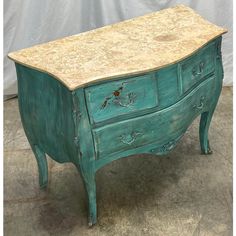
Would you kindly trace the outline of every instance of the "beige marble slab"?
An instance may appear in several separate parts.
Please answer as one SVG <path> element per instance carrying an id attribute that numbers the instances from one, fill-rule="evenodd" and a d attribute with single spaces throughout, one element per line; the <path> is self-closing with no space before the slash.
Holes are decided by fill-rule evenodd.
<path id="1" fill-rule="evenodd" d="M 177 6 L 111 25 L 83 33 L 67 37 L 25 49 L 14 52 L 8 54 L 9 58 L 19 63 L 27 66 L 47 73 L 59 80 L 71 90 L 90 84 L 96 81 L 108 79 L 123 76 L 133 75 L 155 70 L 177 62 L 187 57 L 211 40 L 228 31 L 205 20 L 190 8 L 183 5 L 177 5 Z"/>

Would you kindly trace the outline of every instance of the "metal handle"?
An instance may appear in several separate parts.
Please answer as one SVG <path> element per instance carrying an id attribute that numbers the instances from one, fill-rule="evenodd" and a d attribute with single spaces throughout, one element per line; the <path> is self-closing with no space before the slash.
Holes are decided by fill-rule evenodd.
<path id="1" fill-rule="evenodd" d="M 199 105 L 196 105 L 196 103 L 193 107 L 193 108 L 198 110 L 202 110 L 204 106 L 204 102 L 205 98 L 204 96 L 201 96 Z"/>
<path id="2" fill-rule="evenodd" d="M 121 135 L 120 138 L 121 142 L 125 144 L 131 145 L 137 138 L 139 136 L 143 134 L 140 132 L 132 132 L 131 134 L 125 135 Z"/>
<path id="3" fill-rule="evenodd" d="M 202 62 L 200 62 L 197 69 L 195 66 L 192 71 L 192 77 L 195 78 L 201 75 L 203 71 L 204 65 L 204 63 Z"/>
<path id="4" fill-rule="evenodd" d="M 118 104 L 120 106 L 124 107 L 128 107 L 132 105 L 134 103 L 136 96 L 134 93 L 129 93 L 125 98 L 121 96 L 118 96 L 114 98 L 113 103 Z"/>

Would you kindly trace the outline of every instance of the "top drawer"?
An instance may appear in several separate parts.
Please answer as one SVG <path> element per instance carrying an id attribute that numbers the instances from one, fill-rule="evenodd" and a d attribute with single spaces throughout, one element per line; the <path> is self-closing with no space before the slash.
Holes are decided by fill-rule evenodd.
<path id="1" fill-rule="evenodd" d="M 214 72 L 215 67 L 215 63 L 216 47 L 215 42 L 212 42 L 193 55 L 193 56 L 179 63 L 179 79 L 182 85 L 181 91 L 184 93 L 196 84 L 202 79 L 209 74 L 213 72 Z"/>
<path id="2" fill-rule="evenodd" d="M 117 116 L 126 114 L 154 107 L 158 105 L 157 87 L 156 80 L 153 72 L 149 74 L 132 78 L 110 82 L 107 82 L 102 84 L 89 87 L 85 89 L 85 92 L 89 115 L 92 123 L 100 122 Z"/>

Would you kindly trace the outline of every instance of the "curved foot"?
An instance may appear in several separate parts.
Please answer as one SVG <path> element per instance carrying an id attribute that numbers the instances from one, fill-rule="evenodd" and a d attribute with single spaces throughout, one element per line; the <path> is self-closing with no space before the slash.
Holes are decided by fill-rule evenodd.
<path id="1" fill-rule="evenodd" d="M 91 196 L 88 196 L 88 200 L 89 202 L 89 211 L 88 222 L 88 226 L 91 227 L 97 223 L 97 214 L 96 197 L 96 188 L 94 187 L 91 188 L 93 189 L 87 190 L 87 191 L 88 195 L 89 195 L 88 191 L 92 192 Z M 85 188 L 87 189 L 87 187 Z"/>
<path id="2" fill-rule="evenodd" d="M 200 139 L 201 153 L 204 154 L 212 154 L 212 151 L 209 144 L 208 136 L 208 132 L 209 128 L 213 113 L 213 111 L 209 112 L 209 111 L 201 114 L 200 124 L 199 129 L 199 135 Z"/>
<path id="3" fill-rule="evenodd" d="M 91 227 L 97 223 L 97 220 L 95 219 L 89 218 L 88 221 L 88 226 Z"/>
<path id="4" fill-rule="evenodd" d="M 209 140 L 208 143 L 207 147 L 203 150 L 202 149 L 202 154 L 207 155 L 212 154 L 213 153 L 209 145 Z"/>
<path id="5" fill-rule="evenodd" d="M 86 169 L 84 168 L 78 167 L 80 173 L 86 190 L 88 198 L 88 206 L 89 210 L 88 221 L 88 226 L 90 227 L 96 224 L 97 220 L 97 214 L 96 195 L 96 185 L 95 176 L 95 172 L 88 167 Z"/>
<path id="6" fill-rule="evenodd" d="M 32 148 L 36 158 L 38 166 L 39 176 L 39 184 L 42 189 L 46 188 L 48 183 L 48 168 L 46 156 L 44 152 L 36 145 Z"/>

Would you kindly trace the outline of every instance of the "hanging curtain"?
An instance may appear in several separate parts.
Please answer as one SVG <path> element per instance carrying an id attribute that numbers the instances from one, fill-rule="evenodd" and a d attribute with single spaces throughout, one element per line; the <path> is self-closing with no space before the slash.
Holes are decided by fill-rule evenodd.
<path id="1" fill-rule="evenodd" d="M 99 27 L 146 14 L 147 13 L 156 11 L 173 6 L 177 4 L 184 4 L 189 6 L 195 10 L 201 15 L 213 23 L 228 29 L 230 31 L 224 36 L 222 52 L 223 50 L 224 75 L 224 85 L 232 85 L 232 17 L 232 0 L 217 0 L 191 0 L 180 1 L 162 0 L 72 0 L 5 0 L 4 3 L 4 92 L 5 98 L 17 94 L 16 74 L 13 62 L 7 58 L 7 53 L 52 40 L 86 31 Z"/>

